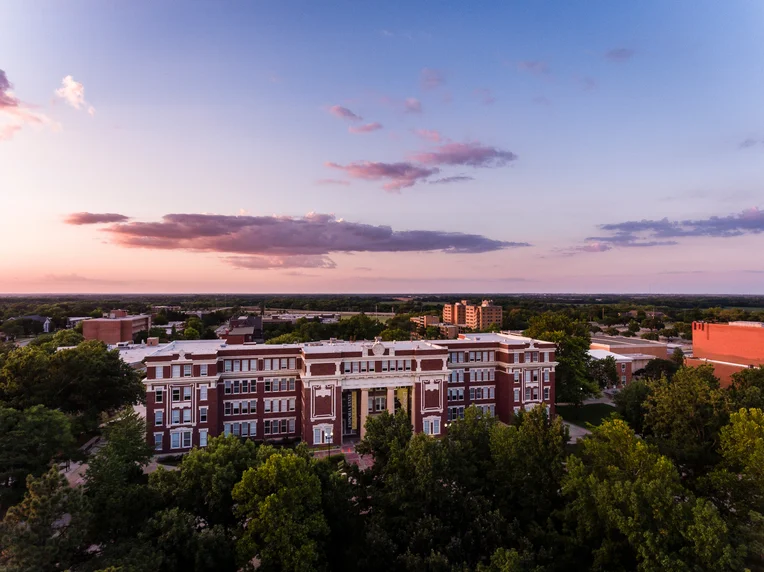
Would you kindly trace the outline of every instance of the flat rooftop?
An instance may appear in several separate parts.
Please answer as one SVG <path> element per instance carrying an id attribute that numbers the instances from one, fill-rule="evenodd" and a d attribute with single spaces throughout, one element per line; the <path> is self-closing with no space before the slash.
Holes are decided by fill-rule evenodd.
<path id="1" fill-rule="evenodd" d="M 311 342 L 298 345 L 305 354 L 318 353 L 353 351 L 357 351 L 362 348 L 370 348 L 377 344 L 379 344 L 388 349 L 403 350 L 445 350 L 446 348 L 438 345 L 434 342 L 423 341 L 423 340 L 378 342 L 370 341 L 363 341 L 351 342 L 339 340 L 335 341 L 331 341 Z"/>
<path id="2" fill-rule="evenodd" d="M 613 357 L 617 361 L 628 361 L 630 362 L 634 360 L 634 354 L 627 355 L 623 355 L 612 352 L 606 350 L 594 349 L 589 349 L 588 354 L 593 358 L 599 360 L 604 359 L 608 357 Z M 655 356 L 650 356 L 648 357 L 652 358 Z"/>
<path id="3" fill-rule="evenodd" d="M 615 346 L 630 346 L 634 347 L 645 346 L 666 346 L 666 343 L 638 338 L 631 338 L 619 336 L 591 336 L 591 343 Z"/>

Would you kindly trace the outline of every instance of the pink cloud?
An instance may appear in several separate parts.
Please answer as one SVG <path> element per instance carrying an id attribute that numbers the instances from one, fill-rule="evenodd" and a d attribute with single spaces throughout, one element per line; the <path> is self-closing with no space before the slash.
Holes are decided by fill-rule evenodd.
<path id="1" fill-rule="evenodd" d="M 204 214 L 167 214 L 159 222 L 139 222 L 113 223 L 103 229 L 112 244 L 127 248 L 142 248 L 156 250 L 175 250 L 221 254 L 224 262 L 242 268 L 335 268 L 335 263 L 328 256 L 333 253 L 384 252 L 439 252 L 463 254 L 489 252 L 510 248 L 528 246 L 525 242 L 510 242 L 491 239 L 481 235 L 445 231 L 417 230 L 396 231 L 387 226 L 349 222 L 326 213 L 309 213 L 303 217 L 277 216 L 239 216 Z"/>
<path id="2" fill-rule="evenodd" d="M 381 124 L 377 122 L 373 122 L 367 124 L 356 126 L 350 126 L 348 129 L 349 132 L 355 134 L 360 134 L 369 133 L 384 128 Z"/>
<path id="3" fill-rule="evenodd" d="M 599 242 L 591 242 L 576 249 L 581 252 L 605 252 L 611 250 L 613 246 Z"/>
<path id="4" fill-rule="evenodd" d="M 321 185 L 346 185 L 344 186 L 350 185 L 350 182 L 345 180 L 339 179 L 327 178 L 316 180 L 316 184 Z"/>
<path id="5" fill-rule="evenodd" d="M 351 121 L 362 121 L 362 117 L 357 115 L 347 108 L 339 105 L 335 105 L 329 108 L 329 113 L 337 117 Z"/>
<path id="6" fill-rule="evenodd" d="M 446 140 L 440 132 L 436 130 L 418 129 L 413 132 L 420 138 L 435 142 L 440 142 Z"/>
<path id="7" fill-rule="evenodd" d="M 500 167 L 518 159 L 517 155 L 511 152 L 488 146 L 484 146 L 478 142 L 468 143 L 447 143 L 440 146 L 433 151 L 417 153 L 411 156 L 411 160 L 428 165 L 460 165 L 476 167 Z"/>
<path id="8" fill-rule="evenodd" d="M 404 188 L 410 187 L 432 175 L 439 172 L 439 168 L 427 168 L 407 162 L 390 163 L 363 161 L 342 165 L 329 162 L 325 166 L 345 171 L 350 177 L 366 180 L 390 180 L 383 185 L 384 190 L 398 192 Z"/>
<path id="9" fill-rule="evenodd" d="M 100 213 L 78 212 L 68 215 L 64 220 L 65 223 L 71 225 L 81 225 L 98 224 L 122 222 L 129 220 L 129 217 L 116 213 Z"/>
<path id="10" fill-rule="evenodd" d="M 524 71 L 535 74 L 548 74 L 550 70 L 547 63 L 543 61 L 535 60 L 527 60 L 518 62 L 517 66 L 519 70 Z"/>
<path id="11" fill-rule="evenodd" d="M 0 140 L 7 140 L 11 138 L 26 125 L 49 125 L 53 128 L 59 128 L 58 124 L 52 121 L 46 115 L 34 111 L 13 94 L 12 89 L 12 85 L 8 79 L 4 71 L 0 69 L 0 115 L 8 118 L 12 123 L 0 126 Z"/>
<path id="12" fill-rule="evenodd" d="M 71 106 L 76 109 L 86 108 L 89 115 L 93 116 L 95 113 L 93 106 L 88 104 L 85 99 L 85 89 L 82 83 L 75 81 L 70 74 L 63 78 L 61 87 L 55 91 L 55 95 L 65 101 Z"/>
<path id="13" fill-rule="evenodd" d="M 408 97 L 404 102 L 404 111 L 407 113 L 422 113 L 422 107 L 421 102 L 417 99 L 412 97 Z"/>
<path id="14" fill-rule="evenodd" d="M 423 68 L 420 73 L 420 82 L 422 89 L 427 90 L 436 89 L 445 83 L 445 78 L 443 74 L 440 70 L 428 68 Z"/>

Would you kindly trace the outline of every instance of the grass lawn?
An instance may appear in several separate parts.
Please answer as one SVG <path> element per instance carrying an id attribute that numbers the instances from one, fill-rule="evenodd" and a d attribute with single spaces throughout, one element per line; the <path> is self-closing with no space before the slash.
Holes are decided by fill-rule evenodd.
<path id="1" fill-rule="evenodd" d="M 587 423 L 598 426 L 613 413 L 617 410 L 613 406 L 601 403 L 594 403 L 577 407 L 570 405 L 557 405 L 556 411 L 564 420 L 576 425 L 587 428 Z"/>

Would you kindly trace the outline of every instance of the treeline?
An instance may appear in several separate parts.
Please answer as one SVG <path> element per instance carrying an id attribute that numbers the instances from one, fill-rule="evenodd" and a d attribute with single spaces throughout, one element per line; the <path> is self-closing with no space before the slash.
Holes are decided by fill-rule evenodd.
<path id="1" fill-rule="evenodd" d="M 18 348 L 11 344 L 0 344 L 0 515 L 24 495 L 27 476 L 40 477 L 52 463 L 80 459 L 78 446 L 97 433 L 104 418 L 125 406 L 142 402 L 145 393 L 138 373 L 121 360 L 117 351 L 109 351 L 100 341 L 84 341 L 81 335 L 71 330 L 64 330 L 52 335 L 38 337 L 25 347 Z M 57 352 L 63 346 L 74 346 Z"/>
<path id="2" fill-rule="evenodd" d="M 731 389 L 721 389 L 709 368 L 681 368 L 672 377 L 650 381 L 646 398 L 640 402 L 642 436 L 622 418 L 607 421 L 570 452 L 567 431 L 560 419 L 549 419 L 541 406 L 518 415 L 509 427 L 473 407 L 440 438 L 415 434 L 405 413 L 370 416 L 357 452 L 374 457 L 373 466 L 362 470 L 339 457 L 317 458 L 303 445 L 287 450 L 230 436 L 211 439 L 208 448 L 185 455 L 177 470 L 144 473 L 150 455 L 139 418 L 127 413 L 107 427 L 107 445 L 92 458 L 83 487 L 71 489 L 55 470 L 29 480 L 27 497 L 10 511 L 0 527 L 1 565 L 8 570 L 199 570 L 311 571 L 315 570 L 536 572 L 553 571 L 688 571 L 761 569 L 764 510 L 764 402 L 764 368 L 738 375 Z"/>

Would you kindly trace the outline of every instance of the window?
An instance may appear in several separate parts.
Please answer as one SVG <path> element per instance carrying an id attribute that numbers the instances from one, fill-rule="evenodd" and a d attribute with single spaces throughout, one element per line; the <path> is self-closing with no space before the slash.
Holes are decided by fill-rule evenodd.
<path id="1" fill-rule="evenodd" d="M 186 377 L 191 377 L 192 375 L 192 365 L 188 364 L 187 364 L 183 366 L 183 376 Z"/>
<path id="2" fill-rule="evenodd" d="M 155 433 L 154 436 L 154 449 L 158 451 L 161 451 L 163 447 L 163 434 L 159 433 Z"/>
<path id="3" fill-rule="evenodd" d="M 331 444 L 333 435 L 332 432 L 332 425 L 322 425 L 313 428 L 313 437 L 314 445 L 325 444 Z"/>
<path id="4" fill-rule="evenodd" d="M 525 390 L 525 399 L 526 401 L 530 401 L 531 397 L 531 389 L 530 387 L 526 387 Z"/>
<path id="5" fill-rule="evenodd" d="M 191 421 L 191 410 L 190 408 L 182 409 L 183 413 L 183 423 L 190 423 Z"/>
<path id="6" fill-rule="evenodd" d="M 390 363 L 386 360 L 381 361 L 382 365 L 381 371 L 384 372 L 388 371 L 389 364 Z"/>
<path id="7" fill-rule="evenodd" d="M 224 363 L 224 371 L 227 372 L 231 372 L 232 370 L 232 361 L 230 360 L 225 360 Z"/>
<path id="8" fill-rule="evenodd" d="M 257 413 L 257 400 L 250 400 L 249 403 L 249 407 L 250 413 Z"/>
<path id="9" fill-rule="evenodd" d="M 289 364 L 288 369 L 292 370 L 296 369 L 296 358 L 289 358 L 288 362 Z"/>
<path id="10" fill-rule="evenodd" d="M 405 371 L 411 371 L 412 367 L 412 360 L 405 360 L 404 365 Z"/>
<path id="11" fill-rule="evenodd" d="M 180 410 L 178 409 L 173 409 L 171 412 L 172 417 L 171 418 L 171 423 L 174 424 L 179 424 L 180 422 Z"/>
<path id="12" fill-rule="evenodd" d="M 288 358 L 281 358 L 280 363 L 280 369 L 287 369 L 288 367 Z"/>
<path id="13" fill-rule="evenodd" d="M 288 422 L 288 432 L 291 433 L 295 433 L 295 419 L 289 419 Z"/>
<path id="14" fill-rule="evenodd" d="M 163 389 L 159 388 L 155 390 L 155 403 L 162 403 L 163 401 Z"/>
<path id="15" fill-rule="evenodd" d="M 514 373 L 514 381 L 515 383 L 519 383 L 520 381 L 520 372 L 517 370 L 515 370 Z"/>
<path id="16" fill-rule="evenodd" d="M 241 393 L 247 393 L 249 390 L 249 381 L 247 380 L 242 380 L 241 383 Z"/>
<path id="17" fill-rule="evenodd" d="M 232 384 L 230 380 L 226 380 L 225 383 L 224 395 L 225 394 L 231 394 L 232 390 Z"/>
<path id="18" fill-rule="evenodd" d="M 249 423 L 249 428 L 250 436 L 254 437 L 255 436 L 257 435 L 257 423 L 253 421 Z"/>
<path id="19" fill-rule="evenodd" d="M 232 412 L 235 416 L 236 415 L 240 414 L 240 402 L 236 401 L 232 403 Z"/>
<path id="20" fill-rule="evenodd" d="M 464 418 L 464 406 L 457 406 L 455 407 L 449 407 L 448 412 L 448 420 L 451 421 Z"/>
<path id="21" fill-rule="evenodd" d="M 233 435 L 238 436 L 240 435 L 240 423 L 233 423 L 232 426 L 232 431 Z"/>
<path id="22" fill-rule="evenodd" d="M 249 366 L 250 360 L 246 359 L 248 360 L 242 360 L 241 363 L 241 370 L 245 372 L 248 371 L 249 371 Z"/>
<path id="23" fill-rule="evenodd" d="M 296 399 L 294 398 L 290 398 L 288 401 L 289 412 L 290 411 L 295 411 L 296 403 Z"/>
<path id="24" fill-rule="evenodd" d="M 205 429 L 200 429 L 199 432 L 199 446 L 202 447 L 206 447 L 207 445 L 208 435 L 208 431 Z"/>
<path id="25" fill-rule="evenodd" d="M 428 435 L 440 435 L 440 419 L 435 417 L 431 417 L 424 419 L 423 424 L 423 432 Z"/>
<path id="26" fill-rule="evenodd" d="M 520 390 L 517 388 L 515 388 L 513 392 L 514 393 L 513 397 L 514 402 L 519 402 L 520 400 Z"/>
<path id="27" fill-rule="evenodd" d="M 225 436 L 229 436 L 231 433 L 231 424 L 229 423 L 225 423 L 224 426 L 224 434 Z"/>
<path id="28" fill-rule="evenodd" d="M 530 383 L 531 381 L 531 372 L 530 370 L 526 370 L 525 373 L 525 381 L 526 383 Z"/>
<path id="29" fill-rule="evenodd" d="M 155 379 L 163 379 L 164 367 L 162 366 L 156 366 L 154 369 L 155 375 Z"/>
<path id="30" fill-rule="evenodd" d="M 288 386 L 290 391 L 294 391 L 295 389 L 295 380 L 296 379 L 292 378 L 288 380 Z"/>
<path id="31" fill-rule="evenodd" d="M 272 370 L 272 365 L 271 367 L 272 361 L 269 357 L 268 359 L 264 359 L 264 370 Z"/>
<path id="32" fill-rule="evenodd" d="M 538 370 L 532 370 L 532 381 L 534 382 L 538 382 Z"/>
<path id="33" fill-rule="evenodd" d="M 172 391 L 172 402 L 176 402 L 180 401 L 180 388 L 173 388 Z"/>
<path id="34" fill-rule="evenodd" d="M 264 401 L 264 412 L 267 413 L 271 412 L 272 404 L 272 400 L 267 399 L 265 400 Z"/>
<path id="35" fill-rule="evenodd" d="M 287 379 L 282 379 L 280 383 L 281 391 L 287 391 L 288 386 L 288 382 Z"/>
<path id="36" fill-rule="evenodd" d="M 626 363 L 622 363 L 620 364 L 621 366 L 621 371 L 624 372 L 626 371 Z"/>
<path id="37" fill-rule="evenodd" d="M 201 386 L 200 387 L 200 398 L 199 396 L 200 401 L 206 401 L 208 398 L 208 386 L 204 385 L 203 385 Z"/>
<path id="38" fill-rule="evenodd" d="M 545 370 L 543 373 L 543 381 L 545 382 L 549 382 L 550 378 L 549 371 Z"/>
<path id="39" fill-rule="evenodd" d="M 232 403 L 227 401 L 225 402 L 224 403 L 224 415 L 228 416 L 232 414 Z"/>
<path id="40" fill-rule="evenodd" d="M 199 421 L 203 423 L 207 422 L 207 418 L 208 408 L 206 407 L 200 407 L 199 412 Z"/>
<path id="41" fill-rule="evenodd" d="M 189 386 L 187 386 L 183 388 L 183 400 L 186 401 L 190 401 L 191 399 L 192 392 L 192 388 Z"/>
<path id="42" fill-rule="evenodd" d="M 251 360 L 250 361 L 250 367 L 251 371 L 257 371 L 258 367 L 257 366 L 258 362 L 257 359 L 253 359 Z"/>
<path id="43" fill-rule="evenodd" d="M 163 411 L 161 410 L 155 410 L 155 426 L 159 426 L 163 425 Z"/>
<path id="44" fill-rule="evenodd" d="M 176 449 L 180 448 L 180 433 L 171 433 L 171 447 L 172 449 Z"/>
<path id="45" fill-rule="evenodd" d="M 171 377 L 175 378 L 180 377 L 180 365 L 172 365 L 171 373 Z"/>
<path id="46" fill-rule="evenodd" d="M 549 387 L 545 387 L 544 386 L 543 391 L 544 400 L 547 401 L 550 399 L 550 389 Z"/>
<path id="47" fill-rule="evenodd" d="M 539 392 L 538 387 L 533 387 L 532 390 L 532 399 L 534 400 L 538 400 L 539 396 Z"/>
<path id="48" fill-rule="evenodd" d="M 475 395 L 476 393 L 475 388 L 470 388 L 469 391 L 469 396 L 471 401 L 474 400 L 475 400 Z"/>
<path id="49" fill-rule="evenodd" d="M 233 360 L 233 371 L 236 372 L 240 372 L 241 370 L 241 364 L 240 360 Z"/>
<path id="50" fill-rule="evenodd" d="M 189 430 L 188 432 L 183 432 L 182 435 L 182 439 L 183 447 L 186 448 L 190 448 L 192 445 L 192 434 Z"/>
<path id="51" fill-rule="evenodd" d="M 238 380 L 234 380 L 232 385 L 233 389 L 233 394 L 239 394 L 240 392 L 240 381 Z"/>
<path id="52" fill-rule="evenodd" d="M 622 374 L 621 379 L 622 384 L 625 384 L 627 380 L 627 376 Z"/>

